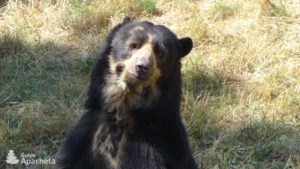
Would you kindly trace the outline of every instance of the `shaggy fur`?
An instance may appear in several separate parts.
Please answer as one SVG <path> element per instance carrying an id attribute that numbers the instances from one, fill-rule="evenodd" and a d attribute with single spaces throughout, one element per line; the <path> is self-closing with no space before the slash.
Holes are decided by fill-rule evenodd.
<path id="1" fill-rule="evenodd" d="M 181 67 L 180 60 L 191 51 L 193 44 L 190 38 L 179 39 L 167 28 L 161 25 L 155 25 L 149 22 L 133 22 L 130 18 L 126 17 L 123 22 L 115 27 L 103 42 L 98 56 L 94 64 L 86 107 L 87 111 L 81 118 L 77 124 L 70 132 L 57 157 L 57 169 L 196 169 L 197 167 L 190 150 L 185 129 L 181 120 L 180 111 L 181 87 Z"/>

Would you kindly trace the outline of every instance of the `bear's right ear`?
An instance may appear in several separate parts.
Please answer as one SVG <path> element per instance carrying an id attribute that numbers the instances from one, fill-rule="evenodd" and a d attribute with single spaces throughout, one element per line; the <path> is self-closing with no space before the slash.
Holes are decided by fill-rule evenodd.
<path id="1" fill-rule="evenodd" d="M 183 57 L 187 55 L 191 51 L 193 47 L 193 43 L 192 39 L 188 37 L 186 37 L 179 39 L 179 40 L 181 47 L 181 56 L 179 57 Z"/>
<path id="2" fill-rule="evenodd" d="M 128 16 L 124 17 L 122 24 L 123 25 L 129 23 L 133 21 L 133 18 Z"/>

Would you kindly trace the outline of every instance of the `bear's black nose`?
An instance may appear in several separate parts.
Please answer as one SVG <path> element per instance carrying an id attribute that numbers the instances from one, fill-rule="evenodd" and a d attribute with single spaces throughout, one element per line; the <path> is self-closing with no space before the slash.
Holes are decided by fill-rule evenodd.
<path id="1" fill-rule="evenodd" d="M 137 64 L 136 67 L 136 71 L 139 73 L 147 73 L 149 70 L 149 66 L 148 66 L 144 64 Z"/>
<path id="2" fill-rule="evenodd" d="M 136 56 L 135 65 L 135 72 L 137 76 L 137 78 L 143 80 L 147 80 L 149 77 L 151 73 L 154 66 L 154 59 L 152 55 L 151 54 L 147 54 L 148 51 L 145 52 L 145 50 L 141 52 L 137 58 Z"/>
<path id="3" fill-rule="evenodd" d="M 150 67 L 149 69 L 149 65 L 143 64 L 137 64 L 136 67 L 137 78 L 142 79 L 147 79 L 149 73 Z"/>

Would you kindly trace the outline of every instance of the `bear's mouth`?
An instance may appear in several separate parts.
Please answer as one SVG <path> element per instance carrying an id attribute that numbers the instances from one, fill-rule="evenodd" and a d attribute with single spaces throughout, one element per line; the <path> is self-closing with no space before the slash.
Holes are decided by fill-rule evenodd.
<path id="1" fill-rule="evenodd" d="M 142 82 L 140 83 L 146 82 L 150 79 L 151 75 L 151 73 L 145 74 L 140 74 L 128 72 L 127 75 L 129 82 L 138 82 L 136 83 Z"/>

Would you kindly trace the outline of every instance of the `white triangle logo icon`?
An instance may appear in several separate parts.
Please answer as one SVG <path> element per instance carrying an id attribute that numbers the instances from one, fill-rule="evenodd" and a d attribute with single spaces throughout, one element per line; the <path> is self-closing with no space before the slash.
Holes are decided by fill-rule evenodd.
<path id="1" fill-rule="evenodd" d="M 9 150 L 9 152 L 6 158 L 6 162 L 9 164 L 18 164 L 19 162 L 19 161 L 15 155 L 14 151 L 13 150 Z"/>

